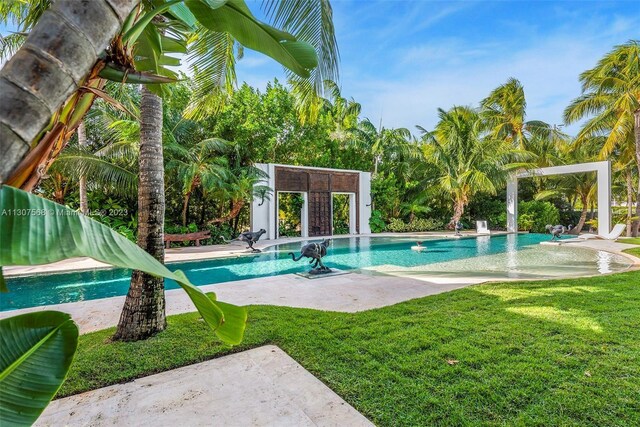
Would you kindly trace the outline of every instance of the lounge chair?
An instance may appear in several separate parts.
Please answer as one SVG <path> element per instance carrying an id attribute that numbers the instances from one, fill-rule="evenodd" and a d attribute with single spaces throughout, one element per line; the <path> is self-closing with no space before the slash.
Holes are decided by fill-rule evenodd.
<path id="1" fill-rule="evenodd" d="M 476 220 L 476 230 L 477 234 L 491 234 L 491 233 L 487 226 L 487 221 L 482 220 L 478 220 L 477 222 Z"/>
<path id="2" fill-rule="evenodd" d="M 583 234 L 578 236 L 579 239 L 585 239 L 583 240 L 592 239 L 613 240 L 617 240 L 625 230 L 626 226 L 625 224 L 616 224 L 613 229 L 610 233 L 598 234 Z"/>

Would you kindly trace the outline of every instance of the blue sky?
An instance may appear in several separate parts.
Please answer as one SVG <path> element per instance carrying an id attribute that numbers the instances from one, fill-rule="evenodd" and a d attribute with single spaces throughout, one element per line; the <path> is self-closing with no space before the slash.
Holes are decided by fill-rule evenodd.
<path id="1" fill-rule="evenodd" d="M 542 120 L 552 124 L 561 124 L 564 107 L 581 92 L 577 75 L 596 64 L 599 58 L 617 44 L 640 38 L 640 7 L 637 0 L 617 1 L 511 1 L 333 0 L 334 19 L 341 56 L 340 80 L 343 96 L 354 99 L 362 104 L 363 116 L 389 127 L 406 127 L 414 132 L 417 124 L 431 129 L 436 123 L 438 106 L 447 109 L 454 105 L 475 105 L 493 89 L 511 77 L 519 79 L 524 85 L 528 103 L 528 118 Z M 246 50 L 245 56 L 238 64 L 238 80 L 260 88 L 275 77 L 285 80 L 282 68 L 272 60 L 260 54 Z M 250 0 L 248 5 L 259 15 L 260 2 Z M 572 134 L 578 129 L 575 125 L 566 129 Z M 0 32 L 5 33 L 7 29 L 0 26 Z"/>
<path id="2" fill-rule="evenodd" d="M 437 107 L 448 108 L 454 105 L 475 105 L 493 89 L 511 77 L 518 78 L 524 86 L 528 104 L 528 118 L 543 120 L 552 124 L 561 124 L 564 107 L 581 92 L 578 77 L 581 72 L 595 65 L 598 59 L 615 45 L 640 37 L 640 7 L 637 0 L 627 1 L 429 1 L 413 0 L 395 1 L 333 0 L 334 18 L 341 55 L 341 84 L 343 96 L 352 97 L 363 105 L 363 116 L 389 127 L 407 127 L 414 132 L 416 123 L 431 129 L 437 121 Z M 280 67 L 267 58 L 248 51 L 238 67 L 238 79 L 261 88 L 273 77 L 285 79 Z M 578 126 L 571 126 L 567 131 L 575 132 Z M 249 4 L 255 10 L 260 4 Z"/>

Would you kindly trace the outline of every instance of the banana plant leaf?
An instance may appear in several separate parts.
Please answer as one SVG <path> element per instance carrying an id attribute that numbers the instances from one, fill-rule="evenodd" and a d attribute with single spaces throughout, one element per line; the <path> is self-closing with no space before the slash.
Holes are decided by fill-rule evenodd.
<path id="1" fill-rule="evenodd" d="M 317 66 L 318 61 L 315 49 L 309 44 L 298 40 L 290 34 L 258 21 L 253 15 L 243 0 L 185 0 L 185 4 L 202 25 L 213 31 L 229 33 L 240 43 L 246 47 L 268 55 L 299 76 L 306 78 L 310 76 L 310 71 Z"/>
<path id="2" fill-rule="evenodd" d="M 0 404 L 0 418 L 2 426 L 21 426 L 33 424 L 57 392 L 66 377 L 78 344 L 78 328 L 68 314 L 54 311 L 44 311 L 29 313 L 0 320 Z"/>
<path id="3" fill-rule="evenodd" d="M 181 270 L 172 272 L 150 255 L 129 240 L 107 227 L 77 212 L 48 200 L 6 185 L 0 189 L 0 230 L 2 234 L 2 245 L 0 245 L 0 266 L 31 265 L 46 264 L 74 257 L 87 257 L 119 267 L 140 270 L 150 274 L 175 280 L 187 293 L 203 318 L 221 340 L 229 345 L 237 344 L 241 341 L 246 321 L 246 309 L 228 304 L 224 304 L 224 312 L 213 293 L 206 294 L 191 283 Z"/>

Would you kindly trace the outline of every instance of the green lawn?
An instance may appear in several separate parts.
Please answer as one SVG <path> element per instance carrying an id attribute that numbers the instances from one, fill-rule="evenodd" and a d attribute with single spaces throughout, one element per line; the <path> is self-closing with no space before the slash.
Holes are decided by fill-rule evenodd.
<path id="1" fill-rule="evenodd" d="M 251 306 L 245 344 L 232 349 L 221 346 L 194 313 L 170 317 L 168 330 L 147 341 L 135 343 L 109 343 L 113 329 L 81 336 L 78 356 L 60 395 L 67 395 L 269 343 L 279 346 L 375 423 L 379 425 L 564 425 L 623 426 L 640 425 L 640 271 L 615 275 L 571 280 L 486 284 L 360 313 L 350 314 L 267 306 Z"/>
<path id="2" fill-rule="evenodd" d="M 640 238 L 622 238 L 618 240 L 618 241 L 622 243 L 640 245 Z M 625 250 L 624 252 L 625 252 L 640 258 L 640 247 L 636 247 L 638 248 L 633 248 Z"/>

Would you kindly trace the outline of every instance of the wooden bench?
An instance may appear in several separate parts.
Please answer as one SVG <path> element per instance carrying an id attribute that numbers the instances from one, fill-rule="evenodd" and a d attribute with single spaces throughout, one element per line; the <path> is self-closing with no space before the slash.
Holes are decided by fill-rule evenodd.
<path id="1" fill-rule="evenodd" d="M 164 240 L 166 243 L 166 249 L 170 248 L 170 242 L 174 242 L 195 241 L 195 246 L 200 246 L 200 240 L 207 239 L 211 237 L 211 233 L 209 230 L 201 231 L 192 233 L 180 234 L 164 234 Z"/>

